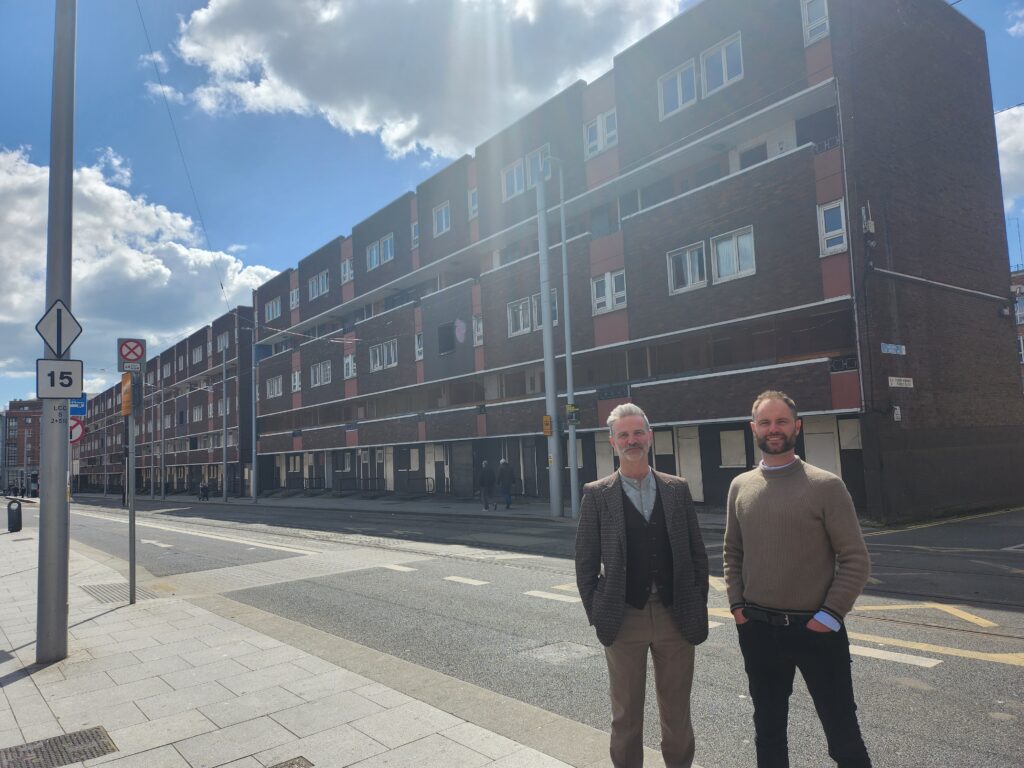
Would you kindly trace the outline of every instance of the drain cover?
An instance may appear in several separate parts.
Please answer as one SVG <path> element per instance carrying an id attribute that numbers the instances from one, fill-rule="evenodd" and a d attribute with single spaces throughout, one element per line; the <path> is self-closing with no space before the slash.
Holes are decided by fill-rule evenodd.
<path id="1" fill-rule="evenodd" d="M 0 768 L 53 768 L 107 755 L 118 750 L 103 727 L 92 728 L 9 748 L 0 749 Z"/>
<path id="2" fill-rule="evenodd" d="M 272 768 L 313 768 L 314 764 L 305 758 L 300 756 L 269 767 Z"/>
<path id="3" fill-rule="evenodd" d="M 112 603 L 127 602 L 129 598 L 129 583 L 110 583 L 108 584 L 98 584 L 80 585 L 82 590 L 101 603 Z M 136 586 L 136 599 L 141 600 L 158 598 L 156 594 Z"/>

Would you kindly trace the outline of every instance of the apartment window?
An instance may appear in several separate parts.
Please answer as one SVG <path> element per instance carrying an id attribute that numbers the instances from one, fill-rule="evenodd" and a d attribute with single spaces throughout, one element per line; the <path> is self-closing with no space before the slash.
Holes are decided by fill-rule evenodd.
<path id="1" fill-rule="evenodd" d="M 545 180 L 551 179 L 550 149 L 548 144 L 545 145 L 531 152 L 527 156 L 527 184 L 528 188 L 534 188 L 542 175 Z"/>
<path id="2" fill-rule="evenodd" d="M 271 321 L 281 316 L 281 297 L 277 297 L 267 303 L 264 308 L 265 316 L 265 321 Z"/>
<path id="3" fill-rule="evenodd" d="M 230 404 L 231 400 L 229 397 L 226 402 L 222 397 L 217 403 L 217 416 L 225 416 L 225 401 L 227 404 L 227 414 L 230 415 Z"/>
<path id="4" fill-rule="evenodd" d="M 845 251 L 847 247 L 847 242 L 843 199 L 827 204 L 818 206 L 818 222 L 820 249 L 820 254 L 824 256 Z"/>
<path id="5" fill-rule="evenodd" d="M 415 360 L 422 360 L 424 356 L 424 349 L 423 336 L 422 332 L 415 333 Z"/>
<path id="6" fill-rule="evenodd" d="M 212 418 L 213 416 L 213 403 L 212 402 L 208 404 L 207 412 L 208 418 Z"/>
<path id="7" fill-rule="evenodd" d="M 592 308 L 594 315 L 615 310 L 626 305 L 626 293 L 625 274 L 624 270 L 617 270 L 592 279 Z"/>
<path id="8" fill-rule="evenodd" d="M 278 397 L 282 395 L 282 377 L 281 375 L 271 378 L 266 381 L 266 385 L 267 397 L 270 398 Z"/>
<path id="9" fill-rule="evenodd" d="M 346 354 L 343 359 L 343 377 L 346 379 L 350 379 L 356 377 L 356 359 L 354 354 Z"/>
<path id="10" fill-rule="evenodd" d="M 329 384 L 331 381 L 331 360 L 327 360 L 313 364 L 310 369 L 310 384 L 311 388 Z"/>
<path id="11" fill-rule="evenodd" d="M 446 201 L 433 209 L 433 227 L 434 237 L 437 237 L 447 232 L 451 229 L 451 221 L 450 202 Z"/>
<path id="12" fill-rule="evenodd" d="M 584 130 L 585 156 L 588 159 L 617 144 L 617 120 L 616 111 L 614 109 L 585 124 Z"/>
<path id="13" fill-rule="evenodd" d="M 289 306 L 291 310 L 298 308 L 300 303 L 300 292 L 298 288 L 294 289 L 291 289 L 289 293 Z"/>
<path id="14" fill-rule="evenodd" d="M 1021 365 L 1024 365 L 1024 336 L 1018 336 L 1018 349 L 1019 361 Z"/>
<path id="15" fill-rule="evenodd" d="M 1015 301 L 1015 320 L 1017 325 L 1024 325 L 1024 296 L 1018 296 Z"/>
<path id="16" fill-rule="evenodd" d="M 177 359 L 177 370 L 180 371 L 184 370 L 185 366 L 185 355 L 179 355 Z"/>
<path id="17" fill-rule="evenodd" d="M 397 339 L 390 340 L 370 347 L 370 367 L 371 371 L 377 371 L 387 368 L 397 366 Z"/>
<path id="18" fill-rule="evenodd" d="M 695 67 L 692 59 L 660 77 L 658 81 L 660 119 L 663 120 L 679 112 L 685 108 L 695 103 L 697 97 Z"/>
<path id="19" fill-rule="evenodd" d="M 519 159 L 502 170 L 502 186 L 503 200 L 507 201 L 521 194 L 525 191 L 525 180 L 523 159 Z"/>
<path id="20" fill-rule="evenodd" d="M 754 146 L 739 151 L 739 168 L 742 170 L 767 160 L 767 144 L 763 142 Z"/>
<path id="21" fill-rule="evenodd" d="M 417 248 L 419 244 L 419 226 L 418 221 L 411 222 L 411 238 L 412 248 Z"/>
<path id="22" fill-rule="evenodd" d="M 203 409 L 201 405 L 195 405 L 192 410 L 192 421 L 197 422 L 203 420 Z"/>
<path id="23" fill-rule="evenodd" d="M 390 233 L 380 240 L 380 260 L 382 264 L 392 261 L 394 258 L 394 238 L 393 233 Z"/>
<path id="24" fill-rule="evenodd" d="M 715 282 L 720 282 L 749 275 L 755 273 L 755 261 L 754 240 L 752 226 L 711 239 L 713 274 Z"/>
<path id="25" fill-rule="evenodd" d="M 199 363 L 202 359 L 202 346 L 197 346 L 192 349 L 191 359 L 193 364 Z M 149 379 L 151 378 L 147 374 L 147 383 L 150 383 Z"/>
<path id="26" fill-rule="evenodd" d="M 473 342 L 474 346 L 479 346 L 483 344 L 483 319 L 481 315 L 473 315 Z"/>
<path id="27" fill-rule="evenodd" d="M 539 330 L 543 328 L 542 315 L 542 309 L 540 305 L 540 292 L 531 296 L 533 330 Z M 553 322 L 553 326 L 558 326 L 558 314 L 557 289 L 550 289 L 550 295 L 551 309 Z"/>
<path id="28" fill-rule="evenodd" d="M 508 325 L 508 338 L 528 333 L 531 331 L 530 319 L 531 303 L 530 297 L 507 303 Z"/>
<path id="29" fill-rule="evenodd" d="M 216 348 L 218 352 L 225 350 L 229 345 L 229 332 L 225 331 L 217 336 L 216 343 Z"/>
<path id="30" fill-rule="evenodd" d="M 206 346 L 207 357 L 211 356 L 212 352 L 212 341 L 207 341 Z"/>
<path id="31" fill-rule="evenodd" d="M 292 393 L 301 391 L 301 371 L 293 371 L 291 374 L 291 389 Z"/>
<path id="32" fill-rule="evenodd" d="M 367 246 L 366 255 L 367 271 L 372 270 L 380 266 L 380 245 L 379 241 L 376 241 Z"/>
<path id="33" fill-rule="evenodd" d="M 328 293 L 329 289 L 329 274 L 328 270 L 323 270 L 317 275 L 309 279 L 308 284 L 308 289 L 309 299 L 312 300 Z"/>
<path id="34" fill-rule="evenodd" d="M 805 45 L 809 45 L 829 34 L 829 25 L 828 12 L 826 0 L 802 0 L 802 14 Z"/>
<path id="35" fill-rule="evenodd" d="M 478 192 L 477 188 L 469 189 L 468 196 L 468 215 L 469 221 L 478 217 Z"/>
<path id="36" fill-rule="evenodd" d="M 701 56 L 703 80 L 703 92 L 704 98 L 743 78 L 742 44 L 740 33 L 736 34 L 706 51 Z"/>
<path id="37" fill-rule="evenodd" d="M 701 287 L 706 286 L 705 255 L 703 242 L 671 251 L 667 253 L 669 289 L 670 295 Z"/>
<path id="38" fill-rule="evenodd" d="M 164 418 L 163 427 L 165 429 L 170 429 L 173 425 L 173 414 L 165 414 Z"/>

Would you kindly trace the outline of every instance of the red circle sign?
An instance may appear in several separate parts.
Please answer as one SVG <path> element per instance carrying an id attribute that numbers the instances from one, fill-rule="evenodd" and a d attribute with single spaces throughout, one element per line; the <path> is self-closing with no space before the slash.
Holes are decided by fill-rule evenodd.
<path id="1" fill-rule="evenodd" d="M 135 340 L 125 340 L 120 347 L 120 355 L 122 360 L 132 362 L 140 360 L 143 354 L 143 347 L 141 343 Z"/>
<path id="2" fill-rule="evenodd" d="M 80 418 L 74 417 L 69 418 L 69 441 L 72 445 L 78 442 L 84 437 L 86 431 L 84 423 Z"/>

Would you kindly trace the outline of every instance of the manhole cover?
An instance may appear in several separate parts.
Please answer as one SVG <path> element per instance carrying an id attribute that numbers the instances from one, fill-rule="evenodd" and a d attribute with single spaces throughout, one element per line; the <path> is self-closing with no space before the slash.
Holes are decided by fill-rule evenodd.
<path id="1" fill-rule="evenodd" d="M 300 756 L 269 767 L 272 768 L 313 768 L 313 764 L 307 759 Z"/>
<path id="2" fill-rule="evenodd" d="M 80 585 L 81 589 L 100 603 L 112 603 L 129 602 L 129 583 L 110 583 L 108 584 L 96 584 Z M 142 588 L 136 587 L 136 600 L 156 599 L 158 595 Z"/>
<path id="3" fill-rule="evenodd" d="M 0 750 L 0 768 L 53 768 L 104 756 L 118 750 L 103 727 L 95 727 L 88 729 Z"/>
<path id="4" fill-rule="evenodd" d="M 525 654 L 541 661 L 553 664 L 564 664 L 584 659 L 601 654 L 601 650 L 588 646 L 571 642 L 558 642 L 526 651 Z"/>

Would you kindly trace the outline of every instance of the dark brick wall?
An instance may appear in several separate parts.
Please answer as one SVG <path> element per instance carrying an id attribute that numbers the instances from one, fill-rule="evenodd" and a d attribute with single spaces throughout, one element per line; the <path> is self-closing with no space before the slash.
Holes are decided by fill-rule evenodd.
<path id="1" fill-rule="evenodd" d="M 419 256 L 421 265 L 428 264 L 469 245 L 468 190 L 468 170 L 472 157 L 465 155 L 418 186 L 416 196 L 420 230 L 419 237 Z M 446 201 L 450 203 L 451 229 L 437 238 L 433 234 L 433 209 Z"/>
<path id="2" fill-rule="evenodd" d="M 473 311 L 472 294 L 473 282 L 467 281 L 424 297 L 421 301 L 422 330 L 424 345 L 424 375 L 426 382 L 472 372 L 475 368 L 472 326 Z M 456 336 L 454 352 L 439 355 L 438 328 L 451 323 L 461 324 L 465 331 L 461 340 Z M 485 339 L 487 331 L 485 319 Z"/>
<path id="3" fill-rule="evenodd" d="M 447 440 L 463 440 L 477 433 L 477 409 L 468 409 L 435 414 L 427 413 L 425 418 L 426 424 L 426 438 L 428 442 Z"/>
<path id="4" fill-rule="evenodd" d="M 260 416 L 290 409 L 292 402 L 290 382 L 292 369 L 292 354 L 289 350 L 261 361 L 258 368 L 259 399 L 258 412 Z M 266 383 L 278 375 L 282 376 L 282 393 L 280 397 L 268 398 Z M 308 383 L 308 370 L 304 374 L 304 390 Z"/>
<path id="5" fill-rule="evenodd" d="M 419 419 L 414 415 L 381 421 L 365 422 L 360 424 L 359 429 L 360 443 L 366 445 L 384 445 L 398 443 L 410 443 L 419 441 Z"/>
<path id="6" fill-rule="evenodd" d="M 415 315 L 413 304 L 407 304 L 359 323 L 355 327 L 357 338 L 357 371 L 360 395 L 416 383 L 416 370 L 414 357 Z M 391 339 L 397 339 L 397 366 L 375 371 L 370 370 L 370 347 Z"/>
<path id="7" fill-rule="evenodd" d="M 255 292 L 257 304 L 259 337 L 264 338 L 277 330 L 282 330 L 290 327 L 289 296 L 292 268 L 283 271 L 259 287 Z M 281 301 L 281 316 L 267 322 L 264 306 L 279 296 Z"/>
<path id="8" fill-rule="evenodd" d="M 344 395 L 343 360 L 347 345 L 341 343 L 340 333 L 330 337 L 309 342 L 300 346 L 300 368 L 302 380 L 302 405 L 307 406 L 341 399 Z M 327 360 L 331 363 L 331 381 L 313 388 L 311 384 L 311 366 Z M 284 397 L 291 402 L 290 372 L 285 374 L 284 383 Z"/>
<path id="9" fill-rule="evenodd" d="M 487 408 L 487 431 L 489 435 L 536 433 L 540 432 L 542 428 L 542 418 L 545 413 L 545 403 L 543 399 L 520 403 Z"/>
<path id="10" fill-rule="evenodd" d="M 300 261 L 298 265 L 298 281 L 300 318 L 304 320 L 316 316 L 341 303 L 341 258 L 342 244 L 345 238 L 340 237 L 334 239 Z M 322 294 L 311 301 L 309 297 L 309 280 L 317 276 L 326 269 L 329 273 L 329 289 L 327 294 Z M 289 311 L 288 295 L 284 296 L 282 309 L 283 314 Z"/>
<path id="11" fill-rule="evenodd" d="M 357 296 L 391 281 L 411 270 L 411 206 L 415 197 L 414 193 L 408 192 L 352 228 L 353 263 L 355 279 L 355 291 Z M 367 266 L 366 249 L 369 244 L 384 237 L 393 232 L 395 252 L 393 260 L 368 271 Z M 420 212 L 421 240 L 424 221 L 421 207 Z"/>

